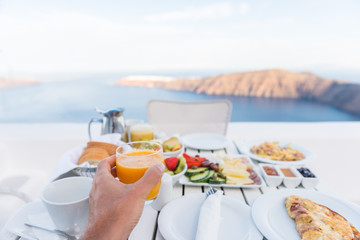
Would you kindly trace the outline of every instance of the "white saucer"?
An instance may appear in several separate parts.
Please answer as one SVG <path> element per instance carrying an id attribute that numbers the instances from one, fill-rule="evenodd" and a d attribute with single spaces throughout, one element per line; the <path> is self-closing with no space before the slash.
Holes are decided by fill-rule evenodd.
<path id="1" fill-rule="evenodd" d="M 195 133 L 193 134 L 189 134 L 182 137 L 182 140 L 185 145 L 186 146 L 190 148 L 205 150 L 214 150 L 223 149 L 227 147 L 230 143 L 230 141 L 224 136 L 212 133 Z"/>
<path id="2" fill-rule="evenodd" d="M 26 239 L 32 240 L 36 240 L 37 238 L 33 234 L 29 228 L 24 225 L 25 222 L 29 222 L 28 216 L 31 215 L 36 214 L 47 213 L 47 211 L 44 205 L 41 201 L 35 201 L 29 203 L 25 205 L 15 213 L 12 217 L 6 224 L 4 227 L 5 230 L 18 236 L 20 236 Z"/>

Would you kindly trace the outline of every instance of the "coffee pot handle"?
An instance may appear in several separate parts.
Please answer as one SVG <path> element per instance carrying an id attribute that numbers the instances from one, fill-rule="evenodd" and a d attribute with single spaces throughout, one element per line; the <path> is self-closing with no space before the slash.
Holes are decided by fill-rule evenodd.
<path id="1" fill-rule="evenodd" d="M 88 132 L 90 141 L 92 141 L 91 132 L 91 124 L 94 122 L 98 122 L 102 123 L 104 121 L 101 119 L 97 118 L 93 118 L 89 121 L 88 126 Z"/>

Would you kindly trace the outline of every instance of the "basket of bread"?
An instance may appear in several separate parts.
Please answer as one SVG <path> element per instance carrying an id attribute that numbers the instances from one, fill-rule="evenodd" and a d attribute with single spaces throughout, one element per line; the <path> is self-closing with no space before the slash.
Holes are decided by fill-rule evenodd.
<path id="1" fill-rule="evenodd" d="M 125 144 L 120 139 L 121 135 L 116 133 L 110 134 L 103 135 L 87 143 L 73 148 L 64 153 L 58 164 L 57 171 L 56 175 L 59 175 L 70 170 L 71 170 L 77 175 L 90 177 L 94 177 L 96 172 L 97 166 L 100 162 L 102 160 L 106 158 L 115 154 L 116 150 L 119 146 L 123 146 Z"/>

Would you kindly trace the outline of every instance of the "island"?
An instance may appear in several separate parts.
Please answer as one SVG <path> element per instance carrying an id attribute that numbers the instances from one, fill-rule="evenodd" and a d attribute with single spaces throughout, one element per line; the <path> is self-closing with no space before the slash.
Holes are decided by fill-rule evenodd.
<path id="1" fill-rule="evenodd" d="M 14 77 L 0 77 L 0 88 L 6 88 L 15 87 L 33 85 L 38 84 L 40 83 L 33 78 Z"/>
<path id="2" fill-rule="evenodd" d="M 309 72 L 303 72 L 299 73 L 287 71 L 280 69 L 265 70 L 224 74 L 207 77 L 180 78 L 168 77 L 146 76 L 132 76 L 126 77 L 115 82 L 116 85 L 127 86 L 150 87 L 154 87 L 180 91 L 189 91 L 211 95 L 222 95 L 276 98 L 303 99 L 325 103 L 346 111 L 360 115 L 360 84 L 351 83 L 343 80 L 339 80 L 323 78 Z"/>

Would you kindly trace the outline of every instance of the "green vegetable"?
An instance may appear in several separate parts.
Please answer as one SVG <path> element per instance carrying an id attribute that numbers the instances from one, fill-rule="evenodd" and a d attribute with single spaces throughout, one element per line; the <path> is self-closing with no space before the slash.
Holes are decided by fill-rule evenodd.
<path id="1" fill-rule="evenodd" d="M 179 156 L 179 160 L 177 166 L 174 171 L 175 174 L 177 174 L 181 172 L 185 167 L 186 162 L 185 158 L 181 156 L 180 158 Z"/>
<path id="2" fill-rule="evenodd" d="M 209 169 L 205 167 L 200 167 L 198 168 L 192 168 L 187 170 L 185 174 L 185 175 L 189 177 L 190 176 L 195 175 L 201 173 L 202 173 L 207 170 Z"/>
<path id="3" fill-rule="evenodd" d="M 194 175 L 190 176 L 189 180 L 192 182 L 207 182 L 215 173 L 215 171 L 213 170 L 206 170 L 202 173 L 201 173 Z"/>

